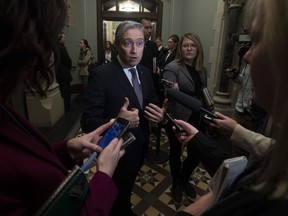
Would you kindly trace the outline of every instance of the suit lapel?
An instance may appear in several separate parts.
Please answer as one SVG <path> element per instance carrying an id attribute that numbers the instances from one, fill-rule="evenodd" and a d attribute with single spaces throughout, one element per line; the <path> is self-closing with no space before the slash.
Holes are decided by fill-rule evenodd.
<path id="1" fill-rule="evenodd" d="M 139 104 L 137 96 L 135 92 L 134 93 L 134 88 L 133 88 L 124 71 L 120 64 L 118 62 L 114 65 L 116 66 L 113 68 L 115 76 L 115 77 L 118 81 L 120 86 L 121 86 L 121 90 L 119 88 L 119 92 L 120 91 L 123 90 L 129 99 L 131 105 L 132 103 L 138 108 L 140 108 L 140 104 Z M 141 76 L 139 75 L 141 83 L 141 87 L 142 85 Z M 143 90 L 143 86 L 142 88 L 142 92 L 144 92 Z M 143 93 L 143 97 L 144 99 L 144 95 Z M 140 72 L 138 71 L 139 72 L 140 75 Z M 138 70 L 138 67 L 137 69 Z"/>

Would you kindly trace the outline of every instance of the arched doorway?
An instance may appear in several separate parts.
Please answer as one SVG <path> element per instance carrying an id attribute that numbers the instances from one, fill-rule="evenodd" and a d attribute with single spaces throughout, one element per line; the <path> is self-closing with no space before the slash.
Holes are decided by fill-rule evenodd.
<path id="1" fill-rule="evenodd" d="M 114 37 L 115 31 L 118 25 L 121 21 L 128 20 L 138 21 L 142 17 L 147 17 L 153 21 L 153 26 L 154 26 L 151 40 L 155 40 L 156 36 L 161 36 L 162 28 L 163 1 L 157 0 L 101 0 L 97 2 L 97 30 L 98 34 L 97 38 L 98 50 L 98 63 L 105 57 L 103 52 L 105 43 L 107 40 L 114 41 Z"/>

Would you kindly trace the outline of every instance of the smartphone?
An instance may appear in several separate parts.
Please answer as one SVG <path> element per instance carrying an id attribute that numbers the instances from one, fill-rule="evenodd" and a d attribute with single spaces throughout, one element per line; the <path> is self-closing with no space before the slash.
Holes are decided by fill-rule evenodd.
<path id="1" fill-rule="evenodd" d="M 161 79 L 161 82 L 160 83 L 164 85 L 164 86 L 168 88 L 172 88 L 174 86 L 173 82 L 169 81 L 165 79 Z"/>
<path id="2" fill-rule="evenodd" d="M 104 149 L 114 138 L 120 138 L 125 133 L 128 128 L 130 124 L 130 123 L 128 120 L 118 117 L 112 125 L 106 131 L 103 136 L 98 143 L 98 145 Z"/>
<path id="3" fill-rule="evenodd" d="M 201 115 L 205 122 L 209 124 L 210 123 L 214 120 L 212 119 L 222 119 L 220 117 L 213 113 L 207 113 L 209 112 L 205 113 Z"/>
<path id="4" fill-rule="evenodd" d="M 185 130 L 181 127 L 183 126 L 178 125 L 172 117 L 170 113 L 165 113 L 165 117 L 167 118 L 168 122 L 172 124 L 172 126 L 174 126 L 175 127 L 177 132 L 181 132 Z"/>
<path id="5" fill-rule="evenodd" d="M 130 132 L 126 133 L 122 136 L 123 140 L 123 142 L 121 148 L 122 149 L 124 149 L 134 141 L 136 140 L 135 136 Z"/>
<path id="6" fill-rule="evenodd" d="M 202 115 L 202 116 L 205 122 L 206 121 L 208 123 L 212 122 L 212 121 L 214 118 L 206 114 Z"/>
<path id="7" fill-rule="evenodd" d="M 105 131 L 103 136 L 98 143 L 98 145 L 102 147 L 103 149 L 115 138 L 119 138 L 123 136 L 128 128 L 130 124 L 130 123 L 128 120 L 118 117 L 110 127 Z M 84 172 L 88 170 L 91 166 L 96 158 L 97 158 L 98 154 L 97 152 L 93 152 L 89 158 L 87 160 L 81 167 L 82 171 Z"/>

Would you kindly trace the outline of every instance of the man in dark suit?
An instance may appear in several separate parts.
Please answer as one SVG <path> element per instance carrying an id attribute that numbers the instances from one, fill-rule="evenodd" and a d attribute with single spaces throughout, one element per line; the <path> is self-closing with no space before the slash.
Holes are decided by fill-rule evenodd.
<path id="1" fill-rule="evenodd" d="M 97 67 L 90 74 L 88 86 L 85 98 L 85 108 L 81 120 L 81 125 L 82 129 L 85 133 L 93 130 L 100 125 L 118 116 L 129 120 L 131 124 L 129 130 L 137 139 L 126 148 L 125 156 L 121 158 L 113 176 L 113 178 L 119 190 L 119 193 L 110 215 L 126 215 L 124 216 L 136 215 L 132 212 L 130 200 L 135 180 L 140 169 L 143 164 L 148 148 L 150 132 L 149 121 L 155 122 L 159 122 L 163 120 L 163 110 L 154 104 L 158 102 L 158 98 L 153 85 L 152 73 L 146 68 L 138 64 L 142 57 L 144 46 L 144 35 L 143 26 L 139 23 L 131 21 L 124 21 L 117 28 L 115 38 L 115 43 L 118 53 L 117 60 Z M 140 85 L 140 97 L 133 89 Z M 132 76 L 136 69 L 136 77 Z"/>
<path id="2" fill-rule="evenodd" d="M 157 61 L 157 68 L 158 66 L 158 62 L 161 62 L 164 57 L 168 51 L 168 49 L 164 47 L 163 46 L 163 41 L 161 37 L 156 37 L 156 40 L 155 41 L 157 45 L 159 54 L 156 63 Z"/>
<path id="3" fill-rule="evenodd" d="M 151 20 L 147 18 L 141 18 L 140 21 L 144 28 L 144 34 L 145 44 L 142 58 L 139 64 L 144 66 L 150 69 L 152 73 L 155 73 L 156 71 L 156 60 L 158 57 L 159 53 L 158 48 L 156 42 L 155 42 L 151 40 L 152 28 L 153 28 Z"/>
<path id="4" fill-rule="evenodd" d="M 70 84 L 72 80 L 71 70 L 72 68 L 72 61 L 69 55 L 65 46 L 65 35 L 63 32 L 58 35 L 57 42 L 57 55 L 58 63 L 56 66 L 55 75 L 56 73 L 56 79 L 59 85 L 61 95 L 63 99 L 65 112 L 66 113 L 70 110 L 71 106 L 71 95 Z"/>
<path id="5" fill-rule="evenodd" d="M 157 46 L 156 42 L 152 41 L 151 38 L 152 31 L 153 25 L 152 27 L 152 22 L 149 18 L 145 17 L 140 19 L 140 23 L 143 25 L 144 29 L 144 34 L 145 44 L 142 58 L 139 64 L 144 66 L 148 68 L 151 72 L 153 77 L 154 85 L 154 86 L 159 97 L 159 76 L 157 73 L 156 66 L 157 62 L 156 62 L 159 55 L 158 47 Z"/>

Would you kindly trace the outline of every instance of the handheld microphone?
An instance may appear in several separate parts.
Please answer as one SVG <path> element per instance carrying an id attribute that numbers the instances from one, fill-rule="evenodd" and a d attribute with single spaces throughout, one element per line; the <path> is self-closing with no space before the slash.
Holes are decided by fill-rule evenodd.
<path id="1" fill-rule="evenodd" d="M 204 117 L 210 120 L 215 119 L 220 119 L 220 117 L 213 113 L 203 108 L 200 102 L 191 96 L 177 90 L 173 89 L 166 89 L 166 92 L 168 99 L 173 99 L 190 109 L 196 112 L 200 112 L 199 111 L 205 114 Z"/>

